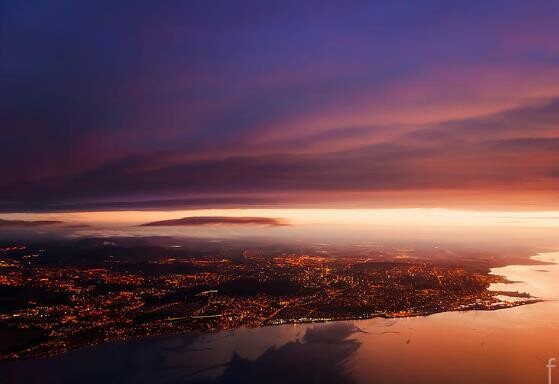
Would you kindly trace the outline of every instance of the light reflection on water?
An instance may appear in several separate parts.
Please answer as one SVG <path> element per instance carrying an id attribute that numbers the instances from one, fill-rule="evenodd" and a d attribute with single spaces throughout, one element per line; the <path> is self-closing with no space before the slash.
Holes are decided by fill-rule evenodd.
<path id="1" fill-rule="evenodd" d="M 501 268 L 494 268 L 492 273 L 506 277 L 515 284 L 493 284 L 490 289 L 498 291 L 517 291 L 530 293 L 533 296 L 549 300 L 555 300 L 559 299 L 559 252 L 550 252 L 546 253 L 541 253 L 531 258 L 532 259 L 546 264 L 538 265 L 524 266 L 514 265 Z"/>
<path id="2" fill-rule="evenodd" d="M 103 345 L 50 358 L 11 362 L 0 365 L 0 373 L 10 383 L 57 382 L 122 382 L 151 383 L 212 382 L 225 383 L 242 382 L 293 383 L 302 382 L 321 383 L 328 382 L 351 383 L 547 383 L 547 372 L 545 365 L 550 357 L 559 357 L 559 302 L 555 301 L 559 293 L 559 264 L 498 267 L 491 272 L 521 283 L 492 286 L 496 290 L 520 290 L 550 301 L 503 310 L 442 313 L 425 317 L 390 319 L 375 319 L 349 322 L 279 326 L 221 332 L 196 338 L 185 336 L 168 336 L 124 343 Z M 538 255 L 534 259 L 555 263 L 559 260 L 559 252 Z"/>

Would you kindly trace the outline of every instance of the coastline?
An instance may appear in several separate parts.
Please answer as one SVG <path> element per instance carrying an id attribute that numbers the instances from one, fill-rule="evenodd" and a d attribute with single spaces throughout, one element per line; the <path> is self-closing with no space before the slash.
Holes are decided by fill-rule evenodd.
<path id="1" fill-rule="evenodd" d="M 490 268 L 488 274 L 504 279 L 502 282 L 491 284 L 486 291 L 492 297 L 497 299 L 500 295 L 501 300 L 490 305 L 474 304 L 466 307 L 447 310 L 422 312 L 402 311 L 394 313 L 379 313 L 363 316 L 356 316 L 283 320 L 276 323 L 272 322 L 253 327 L 242 327 L 230 329 L 218 329 L 207 331 L 195 331 L 187 332 L 181 331 L 173 332 L 166 331 L 148 335 L 135 335 L 92 343 L 78 344 L 63 351 L 49 352 L 10 357 L 4 357 L 0 359 L 0 364 L 13 361 L 40 359 L 64 355 L 76 351 L 96 347 L 101 345 L 127 343 L 164 337 L 190 337 L 195 338 L 203 336 L 218 334 L 222 332 L 234 332 L 240 329 L 254 329 L 287 325 L 328 323 L 354 321 L 362 321 L 376 319 L 394 319 L 427 317 L 438 314 L 457 312 L 468 312 L 472 311 L 487 312 L 498 311 L 528 305 L 545 302 L 553 299 L 535 296 L 528 292 L 514 291 L 508 288 L 513 287 L 525 287 L 525 282 L 510 280 L 507 276 L 507 271 L 511 268 L 529 268 L 544 265 L 558 265 L 559 255 L 559 251 L 540 252 L 532 256 L 527 260 L 533 261 L 525 264 L 513 264 L 502 267 Z M 553 259 L 546 257 L 547 254 L 556 255 Z M 535 271 L 543 274 L 543 270 L 535 270 Z M 508 299 L 503 300 L 503 296 Z"/>

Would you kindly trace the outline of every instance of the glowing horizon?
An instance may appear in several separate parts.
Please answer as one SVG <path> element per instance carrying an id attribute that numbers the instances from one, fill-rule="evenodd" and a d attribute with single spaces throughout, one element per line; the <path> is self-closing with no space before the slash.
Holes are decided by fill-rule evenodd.
<path id="1" fill-rule="evenodd" d="M 360 226 L 378 225 L 383 226 L 413 227 L 420 226 L 489 227 L 559 227 L 559 211 L 514 212 L 500 211 L 471 211 L 434 208 L 393 209 L 248 209 L 207 209 L 164 211 L 103 211 L 60 213 L 16 213 L 0 215 L 0 219 L 11 220 L 57 220 L 70 224 L 78 224 L 118 226 L 134 226 L 162 220 L 178 219 L 188 217 L 258 217 L 284 219 L 291 226 L 330 224 Z"/>

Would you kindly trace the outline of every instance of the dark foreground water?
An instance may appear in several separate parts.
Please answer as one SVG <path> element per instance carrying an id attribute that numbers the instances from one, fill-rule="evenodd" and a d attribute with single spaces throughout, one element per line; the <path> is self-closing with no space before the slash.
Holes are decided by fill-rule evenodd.
<path id="1" fill-rule="evenodd" d="M 0 382 L 7 383 L 283 383 L 520 383 L 548 383 L 548 371 L 545 366 L 551 357 L 559 357 L 559 301 L 559 264 L 541 266 L 511 266 L 493 270 L 519 283 L 513 288 L 530 293 L 550 301 L 504 310 L 443 313 L 425 317 L 394 319 L 374 319 L 361 321 L 269 327 L 222 332 L 198 337 L 180 336 L 166 336 L 121 343 L 107 344 L 80 350 L 53 357 L 0 363 Z M 541 260 L 558 263 L 559 253 L 547 253 L 536 256 Z M 559 367 L 554 376 L 559 383 Z"/>

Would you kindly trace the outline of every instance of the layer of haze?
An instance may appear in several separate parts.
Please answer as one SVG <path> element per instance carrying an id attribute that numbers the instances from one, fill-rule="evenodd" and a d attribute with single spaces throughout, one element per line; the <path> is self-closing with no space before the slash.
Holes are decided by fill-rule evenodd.
<path id="1" fill-rule="evenodd" d="M 414 242 L 420 240 L 442 244 L 446 242 L 477 243 L 504 243 L 510 245 L 553 247 L 559 246 L 557 242 L 557 232 L 559 228 L 559 211 L 536 212 L 464 211 L 441 209 L 208 209 L 204 210 L 165 211 L 98 211 L 90 212 L 5 214 L 0 216 L 6 223 L 11 222 L 12 234 L 75 237 L 89 237 L 134 236 L 139 237 L 162 236 L 177 238 L 198 238 L 212 240 L 243 239 L 259 239 L 268 243 L 278 241 L 336 243 L 367 243 L 373 241 L 393 240 Z M 27 224 L 58 221 L 58 225 L 47 225 Z"/>

